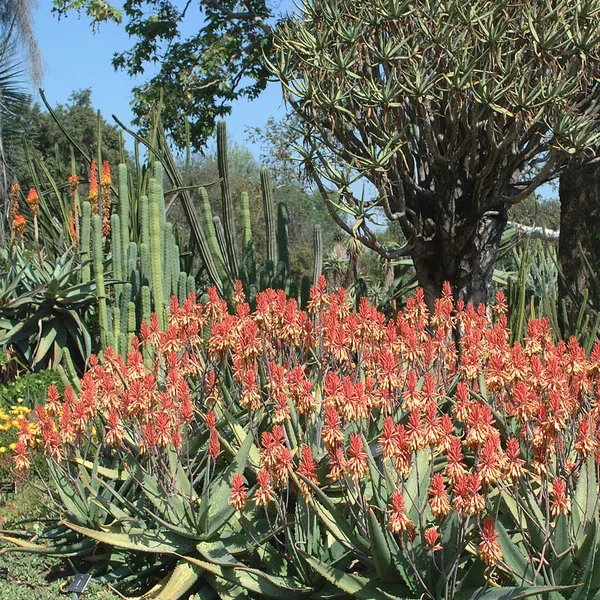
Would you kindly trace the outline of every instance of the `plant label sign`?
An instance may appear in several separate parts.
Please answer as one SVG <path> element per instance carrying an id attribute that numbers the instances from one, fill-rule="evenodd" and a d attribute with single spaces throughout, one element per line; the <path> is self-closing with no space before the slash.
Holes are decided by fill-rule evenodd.
<path id="1" fill-rule="evenodd" d="M 16 492 L 16 483 L 14 482 L 3 482 L 1 483 L 0 484 L 0 494 L 15 494 Z"/>
<path id="2" fill-rule="evenodd" d="M 91 575 L 87 574 L 76 574 L 73 580 L 67 589 L 67 591 L 71 592 L 74 594 L 83 594 L 87 588 L 91 580 Z"/>

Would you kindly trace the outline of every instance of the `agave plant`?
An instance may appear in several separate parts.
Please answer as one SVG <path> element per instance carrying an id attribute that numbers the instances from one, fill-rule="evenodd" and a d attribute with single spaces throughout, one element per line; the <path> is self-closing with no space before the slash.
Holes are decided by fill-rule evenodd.
<path id="1" fill-rule="evenodd" d="M 3 287 L 0 293 L 0 347 L 11 348 L 25 365 L 34 370 L 57 368 L 66 349 L 77 366 L 83 371 L 87 357 L 92 353 L 92 339 L 85 321 L 85 313 L 95 302 L 95 282 L 79 283 L 79 272 L 86 263 L 77 263 L 73 252 L 68 250 L 54 261 L 41 254 L 25 252 L 15 247 L 12 254 L 4 253 L 5 269 L 0 275 Z"/>

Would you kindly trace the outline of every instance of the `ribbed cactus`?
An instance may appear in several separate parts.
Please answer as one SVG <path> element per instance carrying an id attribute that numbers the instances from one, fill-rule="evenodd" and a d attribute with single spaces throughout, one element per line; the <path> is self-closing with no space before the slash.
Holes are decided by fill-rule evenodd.
<path id="1" fill-rule="evenodd" d="M 190 292 L 196 292 L 196 278 L 184 270 L 192 267 L 194 260 L 182 260 L 180 254 L 181 241 L 167 219 L 163 185 L 163 166 L 156 161 L 142 178 L 137 177 L 137 188 L 132 192 L 126 164 L 120 164 L 118 170 L 118 210 L 111 215 L 111 233 L 103 241 L 100 217 L 92 217 L 89 202 L 83 202 L 80 226 L 80 254 L 82 261 L 91 258 L 97 284 L 98 308 L 102 348 L 113 345 L 124 357 L 129 350 L 133 336 L 143 322 L 149 322 L 151 311 L 156 311 L 160 329 L 166 328 L 169 300 L 175 294 L 182 303 Z M 298 297 L 298 282 L 291 280 L 288 241 L 289 216 L 285 205 L 280 203 L 276 212 L 268 168 L 261 169 L 260 178 L 265 221 L 267 249 L 265 263 L 259 269 L 251 226 L 250 197 L 245 191 L 240 197 L 241 238 L 238 245 L 241 251 L 239 263 L 237 256 L 233 198 L 227 161 L 227 140 L 225 123 L 218 124 L 217 144 L 222 206 L 220 216 L 213 215 L 206 188 L 198 188 L 200 215 L 195 212 L 187 191 L 182 190 L 184 209 L 192 228 L 194 243 L 210 280 L 224 297 L 230 300 L 237 277 L 242 280 L 249 302 L 253 302 L 259 289 L 267 287 L 281 287 L 291 296 Z M 315 281 L 321 271 L 322 243 L 317 229 L 315 235 Z M 111 294 L 105 288 L 104 269 L 108 263 L 110 279 L 115 281 Z M 91 280 L 90 265 L 82 269 L 82 282 Z M 305 303 L 309 286 L 303 280 L 301 296 Z M 150 366 L 154 358 L 147 348 L 143 358 Z M 167 165 L 172 179 L 172 166 L 167 155 Z M 112 257 L 104 256 L 103 250 L 109 250 Z M 261 286 L 256 284 L 260 272 Z"/>
<path id="2" fill-rule="evenodd" d="M 87 200 L 82 203 L 82 216 L 80 229 L 81 233 L 80 250 L 81 256 L 81 260 L 84 265 L 82 269 L 81 280 L 82 283 L 86 283 L 90 281 L 91 276 L 90 261 L 91 257 L 90 253 L 91 231 L 91 208 L 90 204 Z"/>
<path id="3" fill-rule="evenodd" d="M 140 198 L 139 209 L 141 230 L 140 235 L 140 239 L 141 243 L 145 243 L 149 248 L 150 236 L 150 227 L 149 212 L 148 197 L 144 195 Z"/>
<path id="4" fill-rule="evenodd" d="M 318 280 L 321 274 L 322 274 L 323 256 L 322 233 L 320 224 L 316 224 L 314 228 L 314 268 L 313 285 L 317 285 Z"/>
<path id="5" fill-rule="evenodd" d="M 208 248 L 214 262 L 215 267 L 219 275 L 221 286 L 225 289 L 232 289 L 232 284 L 231 277 L 227 269 L 225 261 L 219 245 L 214 225 L 211 206 L 206 189 L 204 187 L 199 188 L 200 202 L 200 209 L 203 219 L 204 230 L 206 233 L 206 237 Z"/>
<path id="6" fill-rule="evenodd" d="M 196 293 L 196 283 L 195 279 L 192 275 L 188 275 L 187 280 L 187 291 L 188 295 L 191 293 Z"/>
<path id="7" fill-rule="evenodd" d="M 281 269 L 285 270 L 286 277 L 290 272 L 289 241 L 289 232 L 288 230 L 289 218 L 287 206 L 284 202 L 279 202 L 278 207 L 277 232 L 278 265 L 282 265 Z"/>
<path id="8" fill-rule="evenodd" d="M 127 256 L 130 238 L 130 204 L 128 184 L 128 173 L 126 164 L 119 164 L 118 171 L 119 180 L 118 184 L 119 194 L 119 207 L 121 231 L 120 232 L 122 254 L 124 258 Z M 117 237 L 115 229 L 113 227 L 113 237 Z M 127 278 L 124 272 L 122 274 L 123 278 Z"/>
<path id="9" fill-rule="evenodd" d="M 124 280 L 123 266 L 122 247 L 120 232 L 120 218 L 117 213 L 113 213 L 111 217 L 111 229 L 113 233 L 111 237 L 112 260 L 113 274 L 113 278 L 117 280 Z M 116 283 L 114 287 L 115 293 L 115 301 L 118 307 L 120 302 L 122 287 L 122 283 Z"/>
<path id="10" fill-rule="evenodd" d="M 238 267 L 236 255 L 236 243 L 232 193 L 231 192 L 229 180 L 229 168 L 227 154 L 227 134 L 225 121 L 221 120 L 217 126 L 217 157 L 219 177 L 221 178 L 222 205 L 223 207 L 223 224 L 226 243 L 226 253 L 231 273 L 234 279 L 238 279 Z"/>
<path id="11" fill-rule="evenodd" d="M 180 305 L 181 305 L 188 295 L 188 277 L 185 272 L 179 272 L 178 283 L 178 297 Z"/>
<path id="12" fill-rule="evenodd" d="M 140 264 L 141 284 L 149 286 L 152 284 L 152 272 L 150 254 L 150 247 L 148 243 L 142 243 L 140 246 Z"/>
<path id="13" fill-rule="evenodd" d="M 274 205 L 270 177 L 270 170 L 266 167 L 262 167 L 260 173 L 261 188 L 262 192 L 267 241 L 267 261 L 272 263 L 273 267 L 278 261 L 277 251 L 276 228 L 274 212 Z"/>
<path id="14" fill-rule="evenodd" d="M 244 271 L 246 275 L 249 287 L 256 285 L 257 270 L 256 265 L 256 254 L 251 227 L 251 219 L 249 201 L 249 196 L 247 192 L 242 192 L 241 197 L 242 240 L 242 252 Z"/>
<path id="15" fill-rule="evenodd" d="M 151 172 L 156 176 L 148 179 L 148 196 L 140 196 L 138 218 L 134 221 L 131 206 L 123 206 L 131 202 L 127 182 L 127 166 L 119 165 L 119 191 L 121 195 L 119 210 L 111 215 L 111 231 L 109 239 L 103 240 L 99 217 L 90 218 L 90 206 L 88 202 L 83 203 L 81 226 L 81 256 L 83 261 L 89 256 L 91 240 L 94 274 L 97 284 L 98 307 L 102 348 L 112 346 L 125 357 L 131 345 L 131 341 L 143 321 L 149 322 L 151 311 L 156 311 L 161 329 L 166 327 L 166 311 L 171 294 L 187 298 L 187 289 L 196 284 L 194 278 L 188 279 L 187 273 L 180 273 L 179 251 L 172 224 L 166 221 L 164 199 L 161 187 L 162 167 L 154 165 Z M 114 280 L 112 298 L 105 288 L 104 271 L 108 258 L 103 253 L 105 246 L 111 249 L 110 278 Z M 144 358 L 150 364 L 154 357 L 147 352 Z M 133 237 L 141 242 L 130 241 Z M 65 376 L 70 375 L 65 368 Z"/>
<path id="16" fill-rule="evenodd" d="M 150 229 L 150 252 L 152 279 L 152 296 L 154 303 L 154 309 L 157 315 L 160 328 L 164 330 L 166 324 L 165 315 L 165 306 L 163 290 L 163 258 L 162 247 L 163 243 L 161 231 L 160 212 L 160 202 L 156 179 L 151 178 L 149 186 L 149 207 Z"/>
<path id="17" fill-rule="evenodd" d="M 136 297 L 141 286 L 141 276 L 140 271 L 138 268 L 138 245 L 134 242 L 129 242 L 127 253 L 127 269 L 126 278 L 132 285 L 132 297 Z"/>
<path id="18" fill-rule="evenodd" d="M 107 316 L 107 300 L 104 282 L 104 272 L 102 246 L 102 224 L 100 214 L 95 214 L 92 219 L 92 250 L 94 273 L 96 284 L 96 290 L 98 301 L 98 308 L 101 344 L 104 351 L 109 344 L 108 318 Z"/>

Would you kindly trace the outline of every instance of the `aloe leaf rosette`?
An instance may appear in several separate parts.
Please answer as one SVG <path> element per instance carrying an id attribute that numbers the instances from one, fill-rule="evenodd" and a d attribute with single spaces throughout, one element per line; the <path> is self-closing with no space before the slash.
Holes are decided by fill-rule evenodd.
<path id="1" fill-rule="evenodd" d="M 11 538 L 17 549 L 62 554 L 79 551 L 93 558 L 93 572 L 115 583 L 126 574 L 121 570 L 123 555 L 139 562 L 150 598 L 180 598 L 195 592 L 220 597 L 402 599 L 406 598 L 512 600 L 533 596 L 569 600 L 600 597 L 598 515 L 599 345 L 588 357 L 575 340 L 555 345 L 547 320 L 531 321 L 522 343 L 510 343 L 504 298 L 500 295 L 490 314 L 453 301 L 448 287 L 430 314 L 419 289 L 404 311 L 389 321 L 362 297 L 357 311 L 352 313 L 343 289 L 331 294 L 319 276 L 305 312 L 281 290 L 259 292 L 252 312 L 238 284 L 231 308 L 212 288 L 203 304 L 192 293 L 182 302 L 172 297 L 165 329 L 155 314 L 143 325 L 125 358 L 108 346 L 101 359 L 93 356 L 76 392 L 68 387 L 62 396 L 51 386 L 46 403 L 36 410 L 36 428 L 55 486 L 50 492 L 61 513 L 60 536 L 32 542 Z M 24 428 L 17 447 L 17 465 L 27 467 L 34 449 L 31 428 Z"/>

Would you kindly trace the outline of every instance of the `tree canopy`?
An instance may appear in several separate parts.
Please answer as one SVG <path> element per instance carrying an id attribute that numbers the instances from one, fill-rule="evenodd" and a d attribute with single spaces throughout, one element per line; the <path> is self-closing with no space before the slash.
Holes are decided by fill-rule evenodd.
<path id="1" fill-rule="evenodd" d="M 186 117 L 190 122 L 190 135 L 193 148 L 200 149 L 214 132 L 216 120 L 229 114 L 233 100 L 241 98 L 253 99 L 265 89 L 269 75 L 262 53 L 267 52 L 277 11 L 265 0 L 251 0 L 244 2 L 233 0 L 191 0 L 185 3 L 167 0 L 126 0 L 117 4 L 96 0 L 53 0 L 53 10 L 60 18 L 72 10 L 83 11 L 88 15 L 94 28 L 103 22 L 112 21 L 120 24 L 124 19 L 127 33 L 134 41 L 132 48 L 114 54 L 113 66 L 132 75 L 143 75 L 150 64 L 159 70 L 142 85 L 133 89 L 135 99 L 134 108 L 138 125 L 143 125 L 152 107 L 163 97 L 162 123 L 171 134 L 174 142 L 182 148 L 186 140 L 183 123 Z"/>
<path id="2" fill-rule="evenodd" d="M 508 207 L 524 199 L 543 183 L 561 174 L 572 156 L 594 150 L 597 145 L 600 104 L 600 0 L 487 1 L 427 0 L 417 3 L 401 0 L 305 0 L 298 15 L 281 23 L 274 37 L 273 73 L 281 80 L 286 99 L 305 124 L 303 157 L 339 226 L 385 257 L 411 255 L 430 304 L 439 295 L 443 281 L 450 280 L 458 296 L 478 303 L 485 300 L 494 260 Z M 369 220 L 382 213 L 400 224 L 408 243 L 398 250 L 380 243 Z M 372 201 L 356 198 L 350 185 L 361 176 L 367 178 L 379 192 Z"/>
<path id="3" fill-rule="evenodd" d="M 115 167 L 121 160 L 121 140 L 118 128 L 99 117 L 92 104 L 91 89 L 73 91 L 67 104 L 56 105 L 53 110 L 57 118 L 75 142 L 94 159 L 98 156 L 98 125 L 101 124 L 102 157 Z M 53 117 L 37 103 L 29 105 L 22 113 L 22 123 L 27 142 L 27 150 L 32 161 L 42 160 L 57 183 L 66 185 L 68 177 L 71 173 L 71 143 L 61 130 Z M 11 155 L 15 158 L 16 178 L 24 189 L 34 186 L 22 139 L 11 144 Z M 77 173 L 82 176 L 89 172 L 89 163 L 76 153 L 75 157 Z"/>

